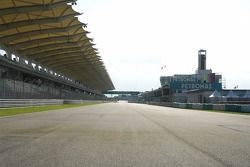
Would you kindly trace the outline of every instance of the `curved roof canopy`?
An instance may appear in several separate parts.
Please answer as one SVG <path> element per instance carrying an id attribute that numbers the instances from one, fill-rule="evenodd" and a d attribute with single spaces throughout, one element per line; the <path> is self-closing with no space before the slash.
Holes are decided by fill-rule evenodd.
<path id="1" fill-rule="evenodd" d="M 88 32 L 82 28 L 86 26 L 86 24 L 80 22 L 76 16 L 81 14 L 73 10 L 70 4 L 68 3 L 75 2 L 75 0 L 4 0 L 0 2 L 0 43 L 7 46 L 12 49 L 21 56 L 25 56 L 50 69 L 68 76 L 76 80 L 81 81 L 93 88 L 101 91 L 114 89 L 113 84 L 103 63 L 96 49 L 94 48 L 93 39 L 87 37 Z"/>

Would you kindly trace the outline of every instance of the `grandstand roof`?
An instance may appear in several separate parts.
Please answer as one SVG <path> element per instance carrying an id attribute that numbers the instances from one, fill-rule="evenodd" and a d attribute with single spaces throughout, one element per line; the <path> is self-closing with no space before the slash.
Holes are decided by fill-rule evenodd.
<path id="1" fill-rule="evenodd" d="M 76 16 L 81 15 L 72 9 L 71 2 L 75 2 L 75 0 L 0 0 L 0 43 L 5 45 L 12 49 L 21 56 L 25 56 L 34 61 L 59 73 L 69 76 L 73 79 L 81 81 L 94 88 L 101 91 L 114 89 L 113 84 L 103 63 L 98 53 L 97 49 L 92 46 L 96 45 L 92 43 L 93 39 L 87 37 L 88 32 L 83 28 L 87 25 L 80 22 Z"/>

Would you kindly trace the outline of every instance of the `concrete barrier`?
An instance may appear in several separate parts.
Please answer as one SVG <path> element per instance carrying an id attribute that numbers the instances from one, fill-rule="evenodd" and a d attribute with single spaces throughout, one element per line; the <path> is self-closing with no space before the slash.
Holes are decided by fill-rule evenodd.
<path id="1" fill-rule="evenodd" d="M 162 106 L 171 107 L 173 107 L 173 103 L 167 102 L 162 102 Z"/>
<path id="2" fill-rule="evenodd" d="M 241 108 L 241 112 L 246 112 L 250 113 L 250 105 L 242 105 Z"/>
<path id="3" fill-rule="evenodd" d="M 87 101 L 83 100 L 64 100 L 63 103 L 66 104 L 80 104 Z"/>
<path id="4" fill-rule="evenodd" d="M 213 104 L 213 110 L 224 111 L 225 111 L 225 105 L 223 104 Z"/>
<path id="5" fill-rule="evenodd" d="M 250 113 L 250 105 L 234 104 L 211 104 L 207 103 L 203 104 L 197 103 L 179 103 L 175 102 L 171 103 L 155 102 L 150 102 L 147 104 L 150 104 L 162 106 L 172 107 L 176 108 L 189 109 L 209 110 L 227 111 L 234 112 L 245 112 Z"/>
<path id="6" fill-rule="evenodd" d="M 241 105 L 233 104 L 225 104 L 225 110 L 228 111 L 241 112 Z"/>
<path id="7" fill-rule="evenodd" d="M 179 103 L 173 102 L 173 105 L 171 105 L 175 108 L 179 108 Z"/>
<path id="8" fill-rule="evenodd" d="M 192 109 L 193 108 L 193 104 L 191 103 L 187 103 L 186 106 L 187 109 Z"/>
<path id="9" fill-rule="evenodd" d="M 80 104 L 86 102 L 93 102 L 90 100 L 73 100 L 55 99 L 0 99 L 0 108 L 15 107 L 35 106 L 46 105 L 53 105 L 70 104 Z M 100 101 L 95 100 L 95 102 L 104 102 L 100 100 Z"/>
<path id="10" fill-rule="evenodd" d="M 0 99 L 0 108 L 11 107 L 17 107 L 30 106 L 47 105 L 56 105 L 63 104 L 63 100 L 53 99 Z"/>
<path id="11" fill-rule="evenodd" d="M 203 104 L 198 103 L 194 103 L 193 105 L 192 103 L 192 108 L 195 109 L 197 109 L 202 110 L 203 108 Z"/>
<path id="12" fill-rule="evenodd" d="M 63 104 L 80 104 L 88 102 L 106 102 L 103 100 L 65 100 L 64 99 Z"/>
<path id="13" fill-rule="evenodd" d="M 158 102 L 148 102 L 147 104 L 151 105 L 155 105 L 160 106 L 160 103 Z"/>
<path id="14" fill-rule="evenodd" d="M 179 103 L 179 108 L 187 109 L 186 108 L 186 103 Z"/>
<path id="15" fill-rule="evenodd" d="M 203 104 L 203 110 L 213 110 L 213 104 Z"/>

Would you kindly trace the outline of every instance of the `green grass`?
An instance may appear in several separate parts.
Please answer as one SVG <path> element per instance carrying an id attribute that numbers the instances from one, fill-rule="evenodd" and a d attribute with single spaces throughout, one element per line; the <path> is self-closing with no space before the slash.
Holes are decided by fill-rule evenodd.
<path id="1" fill-rule="evenodd" d="M 81 104 L 70 104 L 54 105 L 38 106 L 27 107 L 19 108 L 8 108 L 0 109 L 0 117 L 3 116 L 9 116 L 14 115 L 27 113 L 38 112 L 52 110 L 62 109 L 69 108 L 85 106 L 99 104 L 102 102 L 85 102 Z"/>

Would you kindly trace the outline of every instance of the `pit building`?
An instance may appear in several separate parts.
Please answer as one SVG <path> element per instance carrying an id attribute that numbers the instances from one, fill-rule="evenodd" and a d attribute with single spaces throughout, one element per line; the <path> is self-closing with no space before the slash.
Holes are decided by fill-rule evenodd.
<path id="1" fill-rule="evenodd" d="M 151 95 L 155 97 L 158 95 L 158 97 L 161 96 L 161 101 L 180 102 L 184 102 L 201 103 L 206 102 L 209 100 L 209 96 L 216 90 L 217 91 L 221 91 L 222 89 L 222 75 L 217 73 L 214 73 L 211 69 L 207 69 L 206 67 L 207 51 L 202 49 L 198 51 L 198 68 L 194 74 L 176 74 L 172 76 L 161 76 L 160 78 L 161 88 L 158 89 L 152 92 L 147 92 L 143 95 L 147 95 L 150 97 Z"/>

